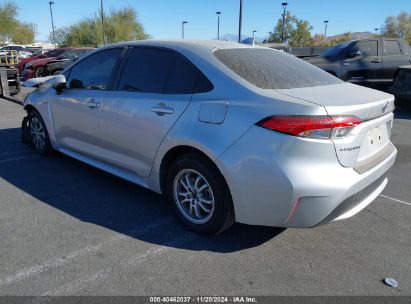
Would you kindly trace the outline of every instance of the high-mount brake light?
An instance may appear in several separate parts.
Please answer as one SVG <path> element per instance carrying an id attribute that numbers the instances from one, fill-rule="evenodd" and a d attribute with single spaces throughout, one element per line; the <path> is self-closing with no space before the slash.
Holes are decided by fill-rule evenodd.
<path id="1" fill-rule="evenodd" d="M 295 136 L 315 138 L 326 139 L 340 138 L 345 136 L 350 133 L 351 130 L 362 122 L 361 120 L 354 116 L 279 116 L 270 116 L 256 124 L 262 127 L 278 132 Z"/>

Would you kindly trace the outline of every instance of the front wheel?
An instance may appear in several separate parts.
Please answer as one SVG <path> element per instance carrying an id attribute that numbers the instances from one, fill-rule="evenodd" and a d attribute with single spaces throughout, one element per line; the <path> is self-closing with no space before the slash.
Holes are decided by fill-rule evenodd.
<path id="1" fill-rule="evenodd" d="M 42 77 L 43 69 L 42 67 L 38 67 L 40 68 L 36 68 L 34 72 L 34 78 L 37 78 Z"/>
<path id="2" fill-rule="evenodd" d="M 169 171 L 166 183 L 166 195 L 178 217 L 187 227 L 196 232 L 204 234 L 216 234 L 221 232 L 230 227 L 234 221 L 233 205 L 230 193 L 223 177 L 213 163 L 204 157 L 196 154 L 188 154 L 180 157 L 173 163 Z"/>
<path id="3" fill-rule="evenodd" d="M 32 143 L 37 152 L 43 155 L 51 155 L 54 151 L 51 145 L 48 133 L 44 122 L 41 116 L 37 110 L 32 110 L 28 116 L 30 132 Z"/>

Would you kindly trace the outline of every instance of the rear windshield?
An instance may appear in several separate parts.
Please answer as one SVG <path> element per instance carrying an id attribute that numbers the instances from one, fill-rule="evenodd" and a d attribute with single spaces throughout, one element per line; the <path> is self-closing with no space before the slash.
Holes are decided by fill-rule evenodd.
<path id="1" fill-rule="evenodd" d="M 225 65 L 241 77 L 257 87 L 264 89 L 287 89 L 309 87 L 328 85 L 342 83 L 342 81 L 326 72 L 302 60 L 283 52 L 269 49 L 245 48 L 238 48 L 236 49 L 221 49 L 214 52 L 215 57 L 221 61 Z"/>

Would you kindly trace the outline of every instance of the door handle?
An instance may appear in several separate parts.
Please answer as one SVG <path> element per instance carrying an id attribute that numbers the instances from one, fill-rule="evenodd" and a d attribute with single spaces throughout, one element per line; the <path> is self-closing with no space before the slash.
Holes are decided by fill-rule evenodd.
<path id="1" fill-rule="evenodd" d="M 87 100 L 85 103 L 85 105 L 92 109 L 95 108 L 99 108 L 100 106 L 100 102 L 93 100 L 95 99 L 89 99 L 91 100 Z"/>
<path id="2" fill-rule="evenodd" d="M 381 59 L 374 59 L 370 61 L 373 63 L 381 63 Z"/>
<path id="3" fill-rule="evenodd" d="M 158 105 L 151 108 L 151 111 L 161 116 L 167 114 L 172 114 L 174 113 L 174 109 L 170 107 L 166 107 L 165 104 L 162 103 Z"/>

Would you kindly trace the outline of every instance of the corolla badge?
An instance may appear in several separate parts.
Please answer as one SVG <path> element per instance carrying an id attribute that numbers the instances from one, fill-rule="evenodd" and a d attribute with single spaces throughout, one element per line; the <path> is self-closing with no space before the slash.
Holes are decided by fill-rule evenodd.
<path id="1" fill-rule="evenodd" d="M 386 102 L 386 103 L 382 109 L 382 113 L 385 113 L 387 111 L 389 104 L 389 102 Z"/>

